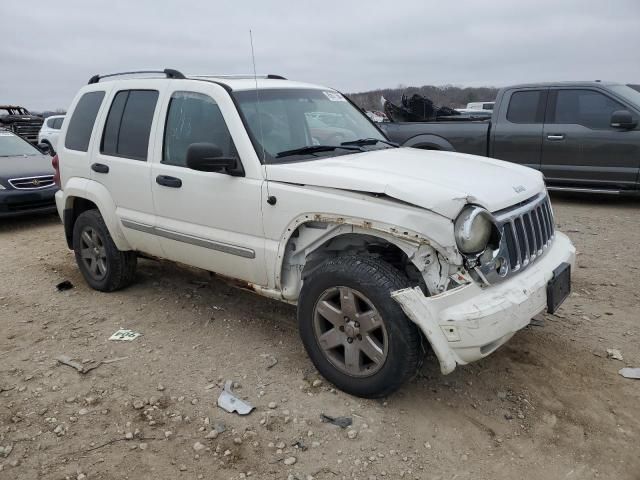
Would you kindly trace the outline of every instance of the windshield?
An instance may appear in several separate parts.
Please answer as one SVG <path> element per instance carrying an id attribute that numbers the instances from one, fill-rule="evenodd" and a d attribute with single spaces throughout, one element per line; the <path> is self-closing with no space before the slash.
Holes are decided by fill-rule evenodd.
<path id="1" fill-rule="evenodd" d="M 363 113 L 346 100 L 342 95 L 335 91 L 312 89 L 265 89 L 233 92 L 260 158 L 264 147 L 264 155 L 266 163 L 277 163 L 301 160 L 305 160 L 349 154 L 365 150 L 390 148 L 385 138 Z M 355 147 L 342 148 L 341 143 L 367 139 L 366 144 Z M 337 148 L 317 148 L 330 145 Z"/>
<path id="2" fill-rule="evenodd" d="M 613 85 L 608 87 L 615 93 L 626 99 L 629 102 L 633 104 L 636 108 L 640 108 L 640 93 L 634 89 L 628 86 L 624 85 Z"/>
<path id="3" fill-rule="evenodd" d="M 11 133 L 0 131 L 0 157 L 17 156 L 28 156 L 41 155 L 43 154 L 26 141 Z"/>

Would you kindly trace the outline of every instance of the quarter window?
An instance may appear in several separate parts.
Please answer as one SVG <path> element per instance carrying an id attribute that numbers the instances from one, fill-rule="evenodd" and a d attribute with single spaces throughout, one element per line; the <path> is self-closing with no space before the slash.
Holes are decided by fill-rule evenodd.
<path id="1" fill-rule="evenodd" d="M 65 146 L 67 149 L 85 152 L 87 151 L 93 128 L 97 115 L 105 94 L 104 91 L 87 92 L 81 97 L 74 111 L 70 121 L 65 140 Z"/>
<path id="2" fill-rule="evenodd" d="M 611 114 L 617 110 L 623 110 L 624 108 L 621 104 L 598 92 L 591 90 L 558 90 L 555 110 L 554 121 L 555 124 L 577 124 L 592 129 L 605 129 L 610 128 Z"/>
<path id="3" fill-rule="evenodd" d="M 48 118 L 46 122 L 47 127 L 52 128 L 52 129 L 55 128 L 55 118 Z"/>
<path id="4" fill-rule="evenodd" d="M 510 100 L 507 115 L 507 120 L 513 123 L 526 124 L 532 124 L 543 123 L 544 111 L 544 105 L 541 99 L 543 92 L 539 90 L 528 90 L 513 93 Z"/>
<path id="5" fill-rule="evenodd" d="M 58 130 L 61 129 L 64 118 L 57 118 L 53 123 L 53 128 Z"/>
<path id="6" fill-rule="evenodd" d="M 128 90 L 118 92 L 114 98 L 106 121 L 100 151 L 104 154 L 146 161 L 147 157 L 150 133 L 155 109 L 159 92 L 150 90 Z"/>
<path id="7" fill-rule="evenodd" d="M 162 163 L 179 166 L 186 166 L 186 155 L 189 145 L 196 143 L 212 143 L 219 147 L 222 152 L 223 156 L 237 157 L 237 152 L 219 107 L 211 97 L 199 93 L 182 91 L 173 93 L 168 109 L 164 137 L 163 156 Z"/>

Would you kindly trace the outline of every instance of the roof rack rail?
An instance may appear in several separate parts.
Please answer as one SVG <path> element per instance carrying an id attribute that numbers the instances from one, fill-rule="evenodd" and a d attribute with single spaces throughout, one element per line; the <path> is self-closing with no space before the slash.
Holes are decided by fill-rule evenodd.
<path id="1" fill-rule="evenodd" d="M 122 72 L 104 75 L 95 75 L 90 78 L 88 84 L 93 84 L 97 83 L 102 79 L 117 76 L 129 75 L 148 74 L 162 74 L 166 75 L 166 78 L 173 79 L 183 79 L 187 78 L 179 71 L 174 69 L 166 69 L 162 70 L 154 70 L 138 71 Z"/>
<path id="2" fill-rule="evenodd" d="M 256 78 L 263 79 L 277 79 L 286 80 L 286 78 L 280 75 L 274 74 L 260 74 L 256 75 L 252 74 L 223 74 L 219 75 L 213 74 L 190 74 L 186 76 L 189 78 L 209 78 L 232 79 L 252 79 Z"/>

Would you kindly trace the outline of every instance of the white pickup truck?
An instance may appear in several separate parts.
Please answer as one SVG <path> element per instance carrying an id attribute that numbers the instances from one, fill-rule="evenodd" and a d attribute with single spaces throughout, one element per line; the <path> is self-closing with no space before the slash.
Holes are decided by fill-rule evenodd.
<path id="1" fill-rule="evenodd" d="M 553 215 L 541 173 L 525 167 L 482 157 L 397 147 L 351 102 L 334 89 L 290 81 L 274 75 L 261 77 L 185 76 L 176 70 L 164 70 L 157 75 L 141 72 L 122 78 L 115 75 L 93 77 L 72 102 L 53 163 L 60 189 L 55 196 L 68 243 L 89 286 L 101 291 L 113 291 L 134 282 L 138 254 L 165 258 L 233 278 L 262 295 L 297 305 L 300 336 L 316 368 L 340 389 L 362 397 L 387 396 L 415 373 L 428 347 L 434 351 L 443 373 L 491 354 L 542 311 L 556 309 L 568 294 L 575 249 L 567 237 L 555 229 Z"/>

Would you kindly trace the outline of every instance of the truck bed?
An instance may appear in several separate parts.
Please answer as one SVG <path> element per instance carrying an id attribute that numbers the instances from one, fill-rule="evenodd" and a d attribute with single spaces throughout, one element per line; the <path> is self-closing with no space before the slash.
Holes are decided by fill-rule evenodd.
<path id="1" fill-rule="evenodd" d="M 404 146 L 420 148 L 445 150 L 484 156 L 488 156 L 488 140 L 491 122 L 489 120 L 481 121 L 409 122 L 394 122 L 378 124 L 390 140 Z"/>

